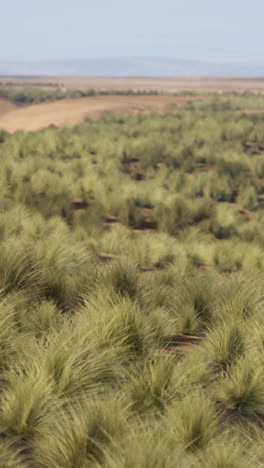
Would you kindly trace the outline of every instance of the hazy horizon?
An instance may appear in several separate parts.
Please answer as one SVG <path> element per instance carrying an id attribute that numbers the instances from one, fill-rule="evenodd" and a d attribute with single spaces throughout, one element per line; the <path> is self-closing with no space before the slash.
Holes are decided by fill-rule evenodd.
<path id="1" fill-rule="evenodd" d="M 78 60 L 40 61 L 33 62 L 5 61 L 0 61 L 0 76 L 75 76 L 98 77 L 162 77 L 166 78 L 181 77 L 214 77 L 232 76 L 253 78 L 264 77 L 264 65 L 253 65 L 214 63 L 191 60 L 180 60 L 163 58 L 137 57 L 133 58 L 109 58 L 105 59 L 99 58 Z"/>
<path id="2" fill-rule="evenodd" d="M 165 0 L 161 3 L 148 0 L 136 0 L 129 4 L 119 0 L 88 2 L 84 0 L 47 0 L 41 4 L 33 0 L 27 0 L 26 4 L 20 0 L 11 0 L 1 5 L 1 20 L 0 39 L 3 46 L 0 55 L 0 61 L 17 61 L 21 62 L 65 60 L 104 59 L 152 57 L 162 59 L 197 60 L 202 62 L 252 65 L 264 64 L 264 49 L 263 32 L 264 4 L 259 0 L 246 1 L 236 0 L 230 1 L 222 0 L 221 4 L 205 0 L 187 0 L 183 3 L 170 0 Z"/>

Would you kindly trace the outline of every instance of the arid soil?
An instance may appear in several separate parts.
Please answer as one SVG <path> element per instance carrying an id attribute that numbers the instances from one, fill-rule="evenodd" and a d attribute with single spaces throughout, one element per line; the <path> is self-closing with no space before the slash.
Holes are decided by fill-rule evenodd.
<path id="1" fill-rule="evenodd" d="M 86 118 L 90 118 L 94 119 L 99 118 L 110 112 L 120 112 L 127 114 L 142 111 L 150 111 L 151 109 L 162 110 L 168 103 L 178 104 L 200 98 L 196 97 L 149 96 L 98 96 L 78 99 L 66 99 L 61 101 L 47 102 L 39 104 L 29 105 L 22 108 L 18 108 L 14 104 L 14 109 L 7 112 L 1 110 L 1 103 L 0 106 L 0 128 L 12 133 L 18 130 L 31 131 L 36 131 L 54 125 L 58 127 L 68 126 L 70 127 L 82 122 Z"/>
<path id="2" fill-rule="evenodd" d="M 161 112 L 168 103 L 173 103 L 177 104 L 198 97 L 148 96 L 98 96 L 78 99 L 66 99 L 62 101 L 50 102 L 34 105 L 21 106 L 0 98 L 0 127 L 12 133 L 18 130 L 34 131 L 54 125 L 58 127 L 68 126 L 70 127 L 80 123 L 86 118 L 96 119 L 112 112 L 120 112 L 126 114 L 137 112 L 149 112 L 152 108 Z M 12 83 L 19 87 L 29 83 L 49 83 L 64 89 L 88 89 L 113 90 L 156 90 L 170 92 L 193 91 L 197 93 L 217 92 L 238 91 L 264 92 L 264 80 L 259 79 L 223 78 L 153 78 L 133 77 L 129 78 L 79 77 L 29 77 L 22 78 L 16 77 L 0 77 L 1 84 Z M 255 113 L 251 110 L 245 110 L 244 113 Z M 255 112 L 263 112 L 258 110 Z"/>
<path id="3" fill-rule="evenodd" d="M 5 114 L 12 111 L 19 109 L 19 106 L 14 103 L 9 101 L 9 100 L 2 98 L 0 98 L 0 118 Z"/>

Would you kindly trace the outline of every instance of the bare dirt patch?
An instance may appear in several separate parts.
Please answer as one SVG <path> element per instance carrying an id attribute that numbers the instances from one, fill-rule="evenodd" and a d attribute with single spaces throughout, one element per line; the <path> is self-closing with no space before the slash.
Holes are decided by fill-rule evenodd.
<path id="1" fill-rule="evenodd" d="M 202 344 L 204 339 L 200 336 L 180 335 L 173 336 L 164 338 L 161 344 L 161 347 L 157 350 L 155 354 L 159 356 L 160 355 L 171 355 L 184 354 L 192 351 L 195 346 Z"/>
<path id="2" fill-rule="evenodd" d="M 71 127 L 82 122 L 86 118 L 97 119 L 102 117 L 108 113 L 117 112 L 128 114 L 146 111 L 163 109 L 168 104 L 179 104 L 201 98 L 198 97 L 184 96 L 179 97 L 169 96 L 98 96 L 78 99 L 68 99 L 60 101 L 48 102 L 34 105 L 30 105 L 26 107 L 12 110 L 0 117 L 0 127 L 13 134 L 16 130 L 35 131 L 54 125 L 58 127 L 66 126 Z"/>
<path id="3" fill-rule="evenodd" d="M 19 107 L 18 105 L 8 100 L 9 99 L 0 98 L 0 120 L 2 116 L 10 112 L 18 109 Z"/>

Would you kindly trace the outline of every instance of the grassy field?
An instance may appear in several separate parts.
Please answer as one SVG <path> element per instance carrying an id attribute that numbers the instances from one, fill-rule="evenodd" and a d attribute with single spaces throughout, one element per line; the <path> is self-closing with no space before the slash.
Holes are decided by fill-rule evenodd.
<path id="1" fill-rule="evenodd" d="M 176 468 L 258 468 L 264 466 L 263 432 L 264 428 L 264 147 L 264 95 L 245 94 L 240 96 L 212 95 L 205 99 L 166 103 L 167 112 L 129 115 L 114 113 L 96 121 L 89 118 L 73 128 L 47 128 L 35 133 L 0 131 L 0 394 L 0 465 L 9 468 Z"/>

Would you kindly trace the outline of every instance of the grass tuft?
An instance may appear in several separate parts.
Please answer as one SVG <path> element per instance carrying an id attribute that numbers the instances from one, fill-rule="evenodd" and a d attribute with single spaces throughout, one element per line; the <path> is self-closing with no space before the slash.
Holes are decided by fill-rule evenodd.
<path id="1" fill-rule="evenodd" d="M 248 357 L 242 358 L 232 366 L 227 375 L 221 382 L 219 393 L 220 398 L 227 407 L 250 413 L 264 414 L 264 376 L 262 368 L 253 364 L 254 356 Z"/>
<path id="2" fill-rule="evenodd" d="M 175 404 L 170 410 L 168 416 L 168 421 L 171 431 L 171 437 L 177 442 L 183 444 L 187 451 L 195 451 L 199 449 L 204 449 L 217 434 L 219 430 L 219 416 L 211 401 L 202 393 L 198 392 L 189 394 L 175 403 Z"/>

